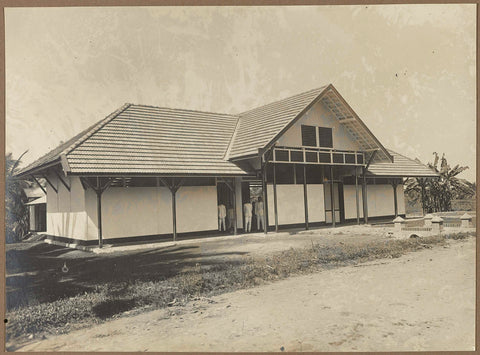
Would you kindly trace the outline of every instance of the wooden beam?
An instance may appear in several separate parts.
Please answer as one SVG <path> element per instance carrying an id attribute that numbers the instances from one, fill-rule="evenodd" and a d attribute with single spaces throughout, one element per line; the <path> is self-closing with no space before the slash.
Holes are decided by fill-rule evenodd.
<path id="1" fill-rule="evenodd" d="M 99 248 L 102 248 L 103 246 L 102 224 L 102 209 L 101 198 L 102 192 L 100 191 L 96 191 L 97 201 L 97 214 L 98 234 L 98 244 Z"/>
<path id="2" fill-rule="evenodd" d="M 81 182 L 92 189 L 92 190 L 96 191 L 96 188 L 91 184 L 90 183 L 88 180 L 88 178 L 80 177 Z"/>
<path id="3" fill-rule="evenodd" d="M 275 225 L 275 232 L 278 232 L 278 214 L 277 199 L 277 195 L 276 176 L 276 165 L 277 164 L 273 163 L 273 189 L 274 205 Z"/>
<path id="4" fill-rule="evenodd" d="M 367 224 L 368 224 L 368 198 L 367 193 L 368 187 L 367 189 L 366 174 L 365 176 L 366 170 L 366 166 L 364 169 L 363 167 L 363 172 L 362 191 L 363 213 L 364 213 L 364 223 Z"/>
<path id="5" fill-rule="evenodd" d="M 59 173 L 55 170 L 53 170 L 55 174 L 57 177 L 65 187 L 68 191 L 70 191 L 70 187 L 63 179 Z"/>
<path id="6" fill-rule="evenodd" d="M 355 166 L 355 180 L 356 198 L 356 210 L 357 224 L 360 224 L 360 220 L 359 205 L 359 195 L 358 176 L 358 170 Z"/>
<path id="7" fill-rule="evenodd" d="M 229 185 L 231 184 L 225 179 L 221 177 L 217 178 L 226 185 L 231 191 L 234 191 L 234 189 L 233 185 Z"/>
<path id="8" fill-rule="evenodd" d="M 268 227 L 267 224 L 267 212 L 268 214 L 267 205 L 267 201 L 266 186 L 267 188 L 266 179 L 266 168 L 267 164 L 265 163 L 263 166 L 262 172 L 261 177 L 262 175 L 262 188 L 263 212 L 264 212 L 263 216 L 263 220 L 264 234 L 267 234 Z"/>
<path id="9" fill-rule="evenodd" d="M 43 177 L 55 192 L 58 193 L 58 190 L 57 189 L 51 182 L 47 177 L 45 174 L 42 175 Z"/>
<path id="10" fill-rule="evenodd" d="M 234 235 L 237 235 L 237 212 L 236 193 L 236 178 L 234 177 L 232 182 L 233 188 L 233 200 L 234 218 L 233 222 L 234 224 Z"/>
<path id="11" fill-rule="evenodd" d="M 172 199 L 172 220 L 173 226 L 172 224 L 173 234 L 173 240 L 175 243 L 177 236 L 176 216 L 176 191 L 175 187 L 174 187 L 171 189 Z M 172 185 L 174 186 L 174 178 L 172 178 Z"/>
<path id="12" fill-rule="evenodd" d="M 158 178 L 165 186 L 169 188 L 171 192 L 172 208 L 172 227 L 173 241 L 176 241 L 177 237 L 176 215 L 176 193 L 178 189 L 181 185 L 185 179 L 181 179 L 176 185 L 174 177 L 172 177 L 172 185 L 168 184 L 166 180 L 162 177 L 158 177 Z"/>
<path id="13" fill-rule="evenodd" d="M 47 191 L 45 189 L 34 176 L 35 175 L 31 175 L 32 178 L 40 188 L 45 194 L 46 195 L 47 195 Z"/>
<path id="14" fill-rule="evenodd" d="M 334 185 L 333 170 L 333 166 L 330 166 L 331 187 L 331 200 L 332 218 L 332 227 L 334 227 L 336 226 L 335 221 L 335 204 Z"/>
<path id="15" fill-rule="evenodd" d="M 305 223 L 305 229 L 307 230 L 309 229 L 309 225 L 308 206 L 308 200 L 306 172 L 306 164 L 304 164 L 303 167 L 303 179 L 304 199 L 304 203 Z"/>
<path id="16" fill-rule="evenodd" d="M 365 169 L 366 171 L 373 160 L 378 151 L 379 150 L 375 150 L 370 157 L 365 167 Z"/>
<path id="17" fill-rule="evenodd" d="M 399 216 L 398 215 L 398 209 L 397 192 L 397 184 L 393 178 L 391 184 L 393 188 L 394 196 L 394 207 L 395 217 Z"/>
<path id="18" fill-rule="evenodd" d="M 80 176 L 80 181 L 83 189 L 86 190 L 88 186 L 84 181 L 85 180 L 81 177 Z"/>

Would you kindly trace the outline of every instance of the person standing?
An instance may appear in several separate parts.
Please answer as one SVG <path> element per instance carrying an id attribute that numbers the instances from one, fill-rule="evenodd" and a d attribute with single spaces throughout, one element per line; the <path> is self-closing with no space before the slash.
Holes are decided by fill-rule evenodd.
<path id="1" fill-rule="evenodd" d="M 235 212 L 233 207 L 231 203 L 230 202 L 227 212 L 227 229 L 231 232 L 232 232 L 234 228 L 235 218 Z"/>
<path id="2" fill-rule="evenodd" d="M 222 231 L 222 227 L 223 227 L 223 231 L 226 231 L 225 221 L 226 215 L 226 208 L 224 204 L 220 204 L 219 206 L 218 204 L 218 227 L 219 231 Z"/>
<path id="3" fill-rule="evenodd" d="M 244 228 L 245 232 L 249 232 L 251 231 L 252 211 L 252 204 L 249 202 L 248 202 L 243 205 L 243 207 L 245 220 L 244 224 Z"/>
<path id="4" fill-rule="evenodd" d="M 259 197 L 257 202 L 255 205 L 255 213 L 257 221 L 257 229 L 263 231 L 265 227 L 264 222 L 264 204 L 261 197 Z M 261 224 L 261 228 L 260 226 Z"/>

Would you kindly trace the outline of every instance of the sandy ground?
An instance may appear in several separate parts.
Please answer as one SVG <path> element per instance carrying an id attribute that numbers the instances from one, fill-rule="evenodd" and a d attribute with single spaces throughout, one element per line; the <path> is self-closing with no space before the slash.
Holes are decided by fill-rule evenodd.
<path id="1" fill-rule="evenodd" d="M 475 239 L 470 237 L 467 241 L 451 241 L 448 246 L 412 253 L 397 259 L 387 259 L 292 278 L 254 288 L 193 301 L 183 307 L 173 307 L 128 317 L 124 317 L 93 327 L 75 331 L 67 335 L 58 336 L 24 346 L 20 351 L 282 351 L 407 351 L 474 350 L 475 302 Z"/>

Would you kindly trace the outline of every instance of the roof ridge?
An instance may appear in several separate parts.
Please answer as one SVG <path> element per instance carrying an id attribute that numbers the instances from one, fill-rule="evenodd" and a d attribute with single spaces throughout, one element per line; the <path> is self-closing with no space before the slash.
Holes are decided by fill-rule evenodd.
<path id="1" fill-rule="evenodd" d="M 189 109 L 175 108 L 162 106 L 158 106 L 142 104 L 131 104 L 131 106 L 137 106 L 154 108 L 181 111 L 193 112 L 211 114 L 221 115 L 226 116 L 230 116 L 238 119 L 239 115 L 237 114 L 223 113 L 210 111 L 206 111 Z"/>
<path id="2" fill-rule="evenodd" d="M 241 116 L 255 110 L 260 109 L 267 106 L 278 103 L 285 100 L 310 93 L 319 90 L 324 90 L 329 85 L 325 85 L 320 87 L 315 88 L 296 94 L 285 97 L 281 99 L 275 100 L 260 106 L 258 106 L 249 110 L 239 113 L 238 116 Z"/>
<path id="3" fill-rule="evenodd" d="M 230 140 L 230 141 L 224 156 L 224 160 L 228 160 L 229 158 L 230 152 L 233 146 L 234 141 L 237 133 L 238 131 L 238 126 L 239 128 L 241 118 L 239 116 L 236 123 L 236 124 L 231 137 Z"/>
<path id="4" fill-rule="evenodd" d="M 90 129 L 83 135 L 73 143 L 69 146 L 61 151 L 58 155 L 59 156 L 68 154 L 84 142 L 108 123 L 133 104 L 126 103 L 119 108 L 111 113 L 103 119 L 98 122 L 95 126 Z"/>

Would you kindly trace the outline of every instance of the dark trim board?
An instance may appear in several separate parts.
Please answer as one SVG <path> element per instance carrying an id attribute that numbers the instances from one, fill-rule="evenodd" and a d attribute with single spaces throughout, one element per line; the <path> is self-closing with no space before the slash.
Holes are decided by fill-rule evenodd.
<path id="1" fill-rule="evenodd" d="M 143 244 L 157 242 L 173 242 L 173 237 L 172 232 L 168 234 L 138 236 L 115 238 L 104 238 L 104 244 L 123 245 Z M 208 230 L 204 231 L 183 233 L 177 233 L 177 241 L 200 238 L 212 237 L 233 236 L 233 234 L 228 232 L 220 232 L 217 230 Z M 71 244 L 76 244 L 84 246 L 98 247 L 98 239 L 88 240 L 49 235 L 46 235 L 46 239 Z M 241 232 L 243 229 L 238 228 Z"/>
<path id="2" fill-rule="evenodd" d="M 382 222 L 382 224 L 385 223 L 393 223 L 393 219 L 397 218 L 394 216 L 396 215 L 385 215 L 387 216 L 382 216 L 368 217 L 369 222 L 368 224 L 380 224 L 378 223 L 369 223 L 371 222 Z M 345 222 L 356 222 L 356 218 L 352 218 L 350 219 L 346 219 Z M 407 215 L 403 214 L 399 214 L 397 215 L 405 219 Z"/>
<path id="3" fill-rule="evenodd" d="M 121 245 L 125 245 L 144 244 L 158 242 L 169 242 L 173 241 L 173 235 L 171 234 L 151 235 L 137 236 L 117 238 L 110 238 L 104 239 L 104 243 L 118 246 Z M 208 230 L 204 231 L 183 233 L 178 233 L 177 237 L 177 241 L 193 239 L 199 239 L 199 242 L 202 238 L 211 237 L 233 236 L 233 234 L 228 232 L 220 232 L 217 230 Z M 44 234 L 47 240 L 55 241 L 67 244 L 75 244 L 86 247 L 98 247 L 98 239 L 86 240 Z M 305 229 L 305 223 L 297 223 L 293 224 L 284 224 L 278 226 L 280 232 L 289 230 L 290 229 Z M 381 216 L 368 218 L 370 221 L 382 223 L 391 223 L 396 216 L 392 215 L 390 216 Z M 332 227 L 331 223 L 321 222 L 309 222 L 309 228 Z M 345 223 L 337 224 L 337 226 L 356 224 L 356 218 L 345 220 Z M 269 225 L 268 231 L 275 231 L 275 225 Z M 254 231 L 245 234 L 251 234 L 260 233 L 263 231 Z M 243 228 L 238 228 L 238 232 L 243 234 Z M 401 218 L 405 218 L 405 214 L 400 214 Z"/>

